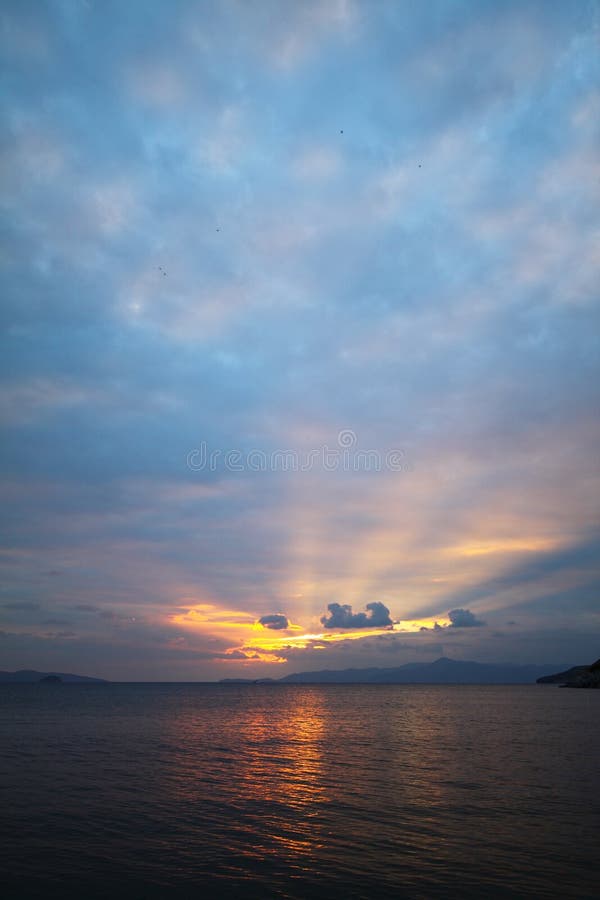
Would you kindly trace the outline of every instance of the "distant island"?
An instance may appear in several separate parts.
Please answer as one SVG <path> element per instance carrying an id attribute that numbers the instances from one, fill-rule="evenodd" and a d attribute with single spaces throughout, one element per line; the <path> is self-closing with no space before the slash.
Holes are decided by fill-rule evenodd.
<path id="1" fill-rule="evenodd" d="M 21 670 L 13 672 L 0 671 L 0 683 L 89 683 L 104 684 L 108 683 L 106 680 L 97 678 L 68 673 L 50 672 L 41 672 L 33 670 Z"/>
<path id="2" fill-rule="evenodd" d="M 341 670 L 328 670 L 294 673 L 279 679 L 223 679 L 221 683 L 276 683 L 281 684 L 336 683 L 395 684 L 532 684 L 542 677 L 550 675 L 552 670 L 561 667 L 550 665 L 531 665 L 493 664 L 454 660 L 446 657 L 442 657 L 431 663 L 409 663 L 398 667 L 388 668 L 353 668 Z"/>
<path id="3" fill-rule="evenodd" d="M 564 671 L 544 676 L 537 679 L 537 683 L 542 684 L 558 684 L 563 687 L 580 688 L 600 688 L 600 658 L 588 666 L 576 666 Z"/>

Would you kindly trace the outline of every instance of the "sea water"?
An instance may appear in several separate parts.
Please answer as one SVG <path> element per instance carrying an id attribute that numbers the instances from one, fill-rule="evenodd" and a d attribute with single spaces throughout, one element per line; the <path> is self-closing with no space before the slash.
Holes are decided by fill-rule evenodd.
<path id="1" fill-rule="evenodd" d="M 8 900 L 33 897 L 100 898 L 322 898 L 592 898 L 600 893 L 600 691 L 562 690 L 554 686 L 127 684 L 0 685 L 0 750 L 2 893 Z"/>

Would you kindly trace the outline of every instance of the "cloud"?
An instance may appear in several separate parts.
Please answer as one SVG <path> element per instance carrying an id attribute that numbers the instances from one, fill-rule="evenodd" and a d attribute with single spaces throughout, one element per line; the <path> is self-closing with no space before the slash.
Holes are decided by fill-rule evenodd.
<path id="1" fill-rule="evenodd" d="M 263 627 L 274 630 L 278 630 L 287 629 L 289 626 L 289 622 L 286 616 L 281 614 L 269 614 L 261 617 L 258 621 Z"/>
<path id="2" fill-rule="evenodd" d="M 47 640 L 69 640 L 75 638 L 78 636 L 76 632 L 65 630 L 66 631 L 52 632 L 47 632 L 40 635 L 41 638 Z"/>
<path id="3" fill-rule="evenodd" d="M 459 628 L 475 627 L 484 625 L 486 623 L 477 618 L 470 610 L 457 608 L 449 611 L 448 616 L 451 623 L 448 627 Z"/>
<path id="4" fill-rule="evenodd" d="M 328 604 L 328 615 L 322 616 L 320 620 L 325 628 L 381 628 L 388 627 L 393 624 L 389 614 L 389 610 L 383 603 L 376 601 L 366 605 L 367 612 L 353 613 L 351 605 L 342 605 L 338 603 Z"/>
<path id="5" fill-rule="evenodd" d="M 487 623 L 477 618 L 474 613 L 467 609 L 457 608 L 448 612 L 448 616 L 449 622 L 441 624 L 436 621 L 432 627 L 423 626 L 418 630 L 422 633 L 447 631 L 448 629 L 467 628 L 482 626 Z"/>
<path id="6" fill-rule="evenodd" d="M 337 153 L 329 147 L 314 147 L 308 149 L 303 152 L 294 160 L 293 167 L 294 174 L 303 179 L 312 180 L 319 180 L 326 179 L 336 174 L 340 167 L 340 159 Z"/>
<path id="7" fill-rule="evenodd" d="M 220 657 L 227 659 L 236 660 L 261 659 L 258 653 L 247 653 L 239 649 L 235 649 L 224 654 L 220 654 Z"/>
<path id="8" fill-rule="evenodd" d="M 3 606 L 5 609 L 17 611 L 33 611 L 39 609 L 39 604 L 35 602 L 25 601 L 16 601 L 12 602 L 4 603 Z"/>

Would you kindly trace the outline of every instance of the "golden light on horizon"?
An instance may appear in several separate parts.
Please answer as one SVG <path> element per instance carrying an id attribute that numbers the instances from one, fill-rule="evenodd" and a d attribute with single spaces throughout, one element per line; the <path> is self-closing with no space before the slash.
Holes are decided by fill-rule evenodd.
<path id="1" fill-rule="evenodd" d="M 420 632 L 423 628 L 432 629 L 437 625 L 441 627 L 446 627 L 450 625 L 451 621 L 446 613 L 438 616 L 411 620 L 403 620 L 394 625 L 394 631 L 404 633 L 415 633 Z"/>
<path id="2" fill-rule="evenodd" d="M 182 603 L 180 611 L 170 617 L 170 622 L 180 627 L 221 639 L 228 645 L 217 662 L 223 663 L 279 665 L 288 662 L 288 653 L 305 650 L 320 651 L 338 643 L 396 634 L 415 634 L 425 630 L 449 627 L 452 623 L 446 611 L 435 616 L 396 621 L 392 626 L 343 629 L 307 629 L 298 623 L 289 622 L 287 628 L 270 628 L 262 624 L 259 616 L 247 612 L 219 606 L 216 602 Z"/>
<path id="3" fill-rule="evenodd" d="M 225 655 L 221 661 L 243 663 L 260 662 L 274 664 L 287 663 L 286 651 L 310 649 L 319 651 L 330 645 L 345 641 L 354 641 L 389 634 L 395 631 L 418 631 L 421 624 L 433 628 L 435 620 L 423 620 L 399 623 L 392 626 L 349 629 L 331 629 L 308 630 L 291 621 L 285 629 L 268 628 L 261 624 L 258 616 L 228 608 L 220 608 L 216 603 L 202 602 L 182 605 L 180 611 L 170 617 L 170 622 L 175 625 L 214 637 L 219 637 L 228 642 L 233 638 L 237 642 L 225 650 Z M 448 624 L 446 617 L 438 617 L 438 624 Z"/>

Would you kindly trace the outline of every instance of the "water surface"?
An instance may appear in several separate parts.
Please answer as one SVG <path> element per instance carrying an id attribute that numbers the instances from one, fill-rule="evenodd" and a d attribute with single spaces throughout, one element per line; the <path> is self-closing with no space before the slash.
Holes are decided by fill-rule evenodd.
<path id="1" fill-rule="evenodd" d="M 600 866 L 597 861 L 600 818 L 600 692 L 564 690 L 551 686 L 310 685 L 42 685 L 0 686 L 0 776 L 3 829 L 3 880 L 8 897 L 249 898 L 376 898 L 595 897 L 600 886 Z"/>

